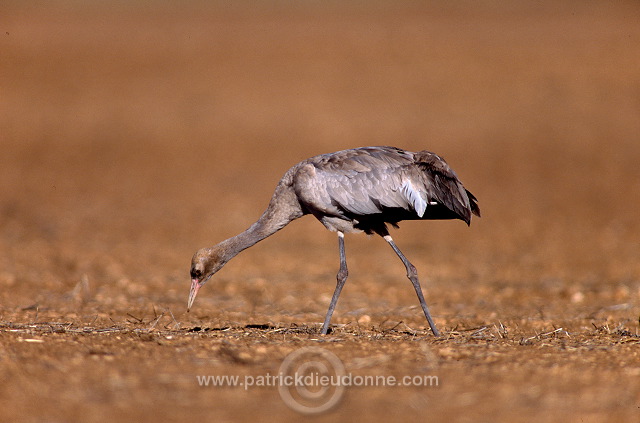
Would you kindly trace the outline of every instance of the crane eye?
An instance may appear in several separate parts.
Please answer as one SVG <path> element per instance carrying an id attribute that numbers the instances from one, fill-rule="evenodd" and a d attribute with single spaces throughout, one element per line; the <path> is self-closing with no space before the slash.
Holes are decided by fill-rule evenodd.
<path id="1" fill-rule="evenodd" d="M 194 279 L 198 279 L 198 280 L 202 277 L 202 273 L 200 270 L 196 269 L 192 269 L 191 272 L 191 278 Z"/>

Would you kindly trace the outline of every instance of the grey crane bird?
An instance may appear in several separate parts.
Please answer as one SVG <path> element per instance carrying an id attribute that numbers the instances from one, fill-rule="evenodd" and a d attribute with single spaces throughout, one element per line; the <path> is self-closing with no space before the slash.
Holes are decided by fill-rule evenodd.
<path id="1" fill-rule="evenodd" d="M 214 246 L 197 251 L 193 257 L 191 267 L 191 286 L 188 302 L 189 311 L 199 290 L 209 279 L 237 254 L 278 231 L 292 221 L 311 213 L 329 230 L 337 232 L 340 260 L 337 283 L 320 333 L 327 334 L 333 312 L 348 275 L 344 244 L 344 234 L 363 231 L 368 234 L 377 234 L 384 238 L 402 261 L 420 302 L 423 312 L 434 335 L 439 336 L 423 295 L 416 269 L 398 248 L 389 234 L 387 223 L 397 228 L 397 223 L 403 220 L 460 219 L 470 225 L 472 213 L 480 217 L 480 210 L 475 196 L 465 189 L 455 173 L 441 157 L 429 151 L 411 152 L 390 146 L 356 148 L 312 157 L 297 164 L 288 170 L 278 184 L 267 208 L 259 219 L 245 231 Z"/>

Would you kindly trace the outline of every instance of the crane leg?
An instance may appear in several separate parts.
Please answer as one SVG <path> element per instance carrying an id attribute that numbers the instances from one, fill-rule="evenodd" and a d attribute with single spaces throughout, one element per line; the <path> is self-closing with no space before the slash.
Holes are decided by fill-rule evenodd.
<path id="1" fill-rule="evenodd" d="M 390 235 L 382 236 L 389 244 L 404 264 L 407 271 L 407 276 L 413 285 L 428 323 L 434 336 L 440 336 L 440 335 L 431 316 L 424 298 L 421 287 L 419 283 L 417 271 L 396 245 Z"/>
<path id="2" fill-rule="evenodd" d="M 337 276 L 337 284 L 330 303 L 321 332 L 321 334 L 325 335 L 327 334 L 331 318 L 335 308 L 342 289 L 347 279 L 348 275 L 344 243 L 344 233 L 338 231 L 338 238 L 340 258 L 340 267 Z"/>

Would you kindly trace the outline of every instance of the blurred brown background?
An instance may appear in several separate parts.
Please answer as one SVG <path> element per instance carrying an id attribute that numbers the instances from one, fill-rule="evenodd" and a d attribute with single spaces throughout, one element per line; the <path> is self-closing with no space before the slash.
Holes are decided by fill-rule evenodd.
<path id="1" fill-rule="evenodd" d="M 309 216 L 238 256 L 202 290 L 192 314 L 185 314 L 189 261 L 194 251 L 243 231 L 262 213 L 279 178 L 291 165 L 310 156 L 364 145 L 392 145 L 415 151 L 427 149 L 443 155 L 478 199 L 484 215 L 468 228 L 460 222 L 404 222 L 393 238 L 417 267 L 437 324 L 446 331 L 501 323 L 512 329 L 513 346 L 504 346 L 504 362 L 518 361 L 517 340 L 561 328 L 576 336 L 637 335 L 640 289 L 638 206 L 640 202 L 640 7 L 637 2 L 298 2 L 13 2 L 0 4 L 0 312 L 5 380 L 3 408 L 6 416 L 62 421 L 100 417 L 75 406 L 117 408 L 119 418 L 153 416 L 136 395 L 170 403 L 175 387 L 144 388 L 128 382 L 150 370 L 116 366 L 127 357 L 116 340 L 108 349 L 117 363 L 104 363 L 101 372 L 119 372 L 124 381 L 120 388 L 94 381 L 86 370 L 94 360 L 81 348 L 60 352 L 49 341 L 26 351 L 8 323 L 68 322 L 75 327 L 147 326 L 163 310 L 176 316 L 166 330 L 197 326 L 310 325 L 321 322 L 334 286 L 338 262 L 335 237 Z M 347 251 L 351 274 L 332 323 L 349 325 L 363 318 L 368 331 L 387 329 L 400 322 L 419 330 L 426 326 L 403 268 L 384 241 L 363 236 L 348 236 Z M 601 398 L 590 415 L 604 417 L 638 410 L 640 397 L 632 379 L 620 379 L 624 367 L 638 373 L 637 354 L 625 350 L 605 373 L 592 374 L 596 365 L 584 359 L 560 370 L 567 406 L 519 397 L 532 370 L 524 362 L 509 370 L 520 382 L 507 383 L 486 367 L 503 391 L 499 399 L 526 407 L 539 403 L 571 418 L 587 396 Z M 444 418 L 482 410 L 493 416 L 500 407 L 480 407 L 484 396 L 462 397 L 453 380 L 426 409 L 397 405 L 406 418 L 430 411 Z M 227 406 L 214 411 L 221 420 L 248 417 L 262 409 L 297 417 L 274 399 L 247 409 L 237 392 L 225 391 Z M 443 353 L 444 373 L 478 365 L 473 356 L 453 361 Z M 365 390 L 362 400 L 344 405 L 337 415 L 346 419 L 367 403 Z M 24 404 L 42 399 L 42 413 L 24 411 Z M 177 361 L 147 351 L 160 366 Z M 52 412 L 60 391 L 68 408 Z M 74 383 L 60 385 L 69 371 L 81 375 Z M 581 384 L 570 378 L 585 371 L 593 377 Z M 68 354 L 81 354 L 76 368 L 65 362 Z M 605 337 L 601 342 L 608 349 L 620 342 Z M 201 406 L 202 416 L 214 415 L 213 409 Z M 545 366 L 559 365 L 552 353 Z M 38 379 L 49 366 L 48 383 Z M 371 409 L 373 418 L 389 408 Z M 166 419 L 186 416 L 165 411 Z"/>

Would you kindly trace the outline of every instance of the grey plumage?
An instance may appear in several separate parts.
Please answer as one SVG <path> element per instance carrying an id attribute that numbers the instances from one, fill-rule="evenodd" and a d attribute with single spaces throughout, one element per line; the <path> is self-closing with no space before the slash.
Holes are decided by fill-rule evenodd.
<path id="1" fill-rule="evenodd" d="M 451 168 L 439 156 L 427 151 L 415 153 L 392 147 L 364 147 L 310 158 L 294 167 L 293 188 L 304 209 L 319 218 L 328 229 L 339 230 L 331 226 L 336 217 L 343 221 L 338 224 L 347 232 L 360 229 L 368 233 L 386 234 L 385 223 L 395 224 L 402 220 L 429 219 L 462 219 L 469 225 L 472 213 L 479 214 L 476 198 L 464 188 Z M 420 199 L 427 206 L 422 214 L 415 212 Z"/>
<path id="2" fill-rule="evenodd" d="M 259 220 L 244 232 L 213 247 L 200 250 L 193 256 L 191 272 L 192 282 L 188 305 L 189 309 L 200 287 L 229 260 L 243 250 L 274 233 L 293 220 L 307 214 L 313 214 L 328 229 L 339 233 L 340 269 L 338 276 L 338 283 L 321 333 L 327 333 L 332 312 L 348 273 L 345 260 L 343 234 L 360 231 L 379 234 L 390 244 L 407 268 L 407 275 L 413 284 L 433 333 L 438 334 L 423 298 L 415 269 L 392 241 L 386 224 L 396 225 L 403 220 L 460 219 L 470 224 L 472 214 L 480 216 L 477 200 L 462 184 L 455 173 L 441 157 L 429 151 L 411 152 L 393 147 L 363 147 L 312 157 L 297 164 L 287 171 L 276 188 L 269 205 Z"/>

